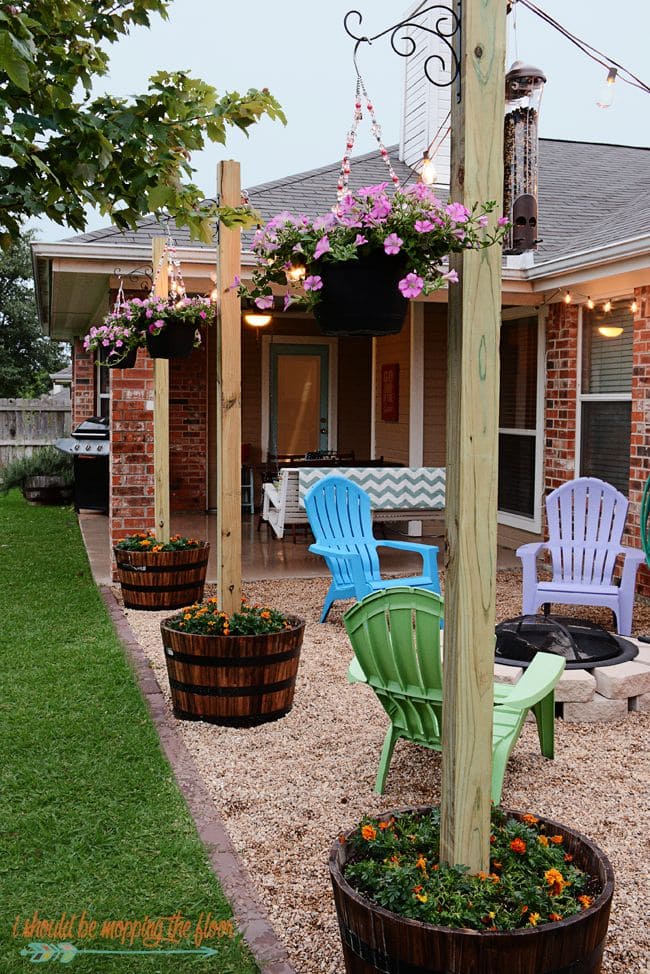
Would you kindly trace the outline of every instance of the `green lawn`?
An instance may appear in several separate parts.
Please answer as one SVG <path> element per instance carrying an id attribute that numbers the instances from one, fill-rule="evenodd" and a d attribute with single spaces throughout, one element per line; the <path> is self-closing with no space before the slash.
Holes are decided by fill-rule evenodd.
<path id="1" fill-rule="evenodd" d="M 1 974 L 38 969 L 19 953 L 28 941 L 70 941 L 80 949 L 121 948 L 119 927 L 101 931 L 103 921 L 152 920 L 179 914 L 190 924 L 181 943 L 160 942 L 161 949 L 195 948 L 194 932 L 201 913 L 228 919 L 231 911 L 211 871 L 186 807 L 178 791 L 131 672 L 91 576 L 75 516 L 69 509 L 29 506 L 15 490 L 0 500 L 0 756 L 2 785 L 0 801 L 0 882 L 1 886 L 0 963 Z M 210 972 L 248 974 L 257 970 L 247 950 L 223 933 L 203 942 L 220 953 L 210 958 L 194 955 L 77 955 L 72 960 L 73 972 Z M 32 933 L 24 923 L 35 915 L 48 920 L 76 917 L 71 930 Z M 85 919 L 99 922 L 93 938 L 79 928 L 79 917 L 85 912 Z M 174 935 L 171 922 L 153 924 L 152 937 Z"/>

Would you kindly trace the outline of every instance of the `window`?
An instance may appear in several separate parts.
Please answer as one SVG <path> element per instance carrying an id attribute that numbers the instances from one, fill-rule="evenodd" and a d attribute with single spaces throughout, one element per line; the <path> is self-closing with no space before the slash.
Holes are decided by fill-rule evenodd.
<path id="1" fill-rule="evenodd" d="M 532 519 L 536 517 L 535 501 L 538 471 L 538 319 L 536 315 L 502 321 L 500 347 L 499 459 L 498 506 L 502 522 L 517 524 L 517 518 Z"/>
<path id="2" fill-rule="evenodd" d="M 631 387 L 632 373 L 633 317 L 629 309 L 629 302 L 613 305 L 611 311 L 605 312 L 600 308 L 590 310 L 584 309 L 582 317 L 582 349 L 580 407 L 580 475 L 597 477 L 610 483 L 627 495 L 629 485 L 629 465 L 631 422 Z M 620 334 L 608 337 L 598 330 L 603 327 L 622 329 Z"/>
<path id="3" fill-rule="evenodd" d="M 97 365 L 96 368 L 96 388 L 97 392 L 96 415 L 99 416 L 109 418 L 110 406 L 110 369 L 106 367 Z"/>

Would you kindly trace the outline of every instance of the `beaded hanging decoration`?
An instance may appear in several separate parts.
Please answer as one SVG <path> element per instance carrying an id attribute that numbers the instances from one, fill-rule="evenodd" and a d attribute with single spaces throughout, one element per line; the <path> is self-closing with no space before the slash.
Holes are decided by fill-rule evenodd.
<path id="1" fill-rule="evenodd" d="M 169 280 L 169 300 L 173 300 L 183 298 L 186 293 L 186 289 L 181 270 L 181 262 L 177 255 L 175 242 L 169 234 L 166 246 L 159 259 L 158 264 L 155 270 L 154 278 L 151 290 L 152 296 L 155 292 L 155 288 L 164 267 L 166 266 Z"/>
<path id="2" fill-rule="evenodd" d="M 377 141 L 380 153 L 388 169 L 391 181 L 396 189 L 400 189 L 400 181 L 392 166 L 388 151 L 382 141 L 381 127 L 377 121 L 373 104 L 368 94 L 361 75 L 357 72 L 353 122 L 346 138 L 346 146 L 341 165 L 337 186 L 337 204 L 334 208 L 335 212 L 341 200 L 349 191 L 349 179 L 351 164 L 350 156 L 356 140 L 358 126 L 363 117 L 362 98 L 364 102 L 371 121 L 371 132 Z"/>

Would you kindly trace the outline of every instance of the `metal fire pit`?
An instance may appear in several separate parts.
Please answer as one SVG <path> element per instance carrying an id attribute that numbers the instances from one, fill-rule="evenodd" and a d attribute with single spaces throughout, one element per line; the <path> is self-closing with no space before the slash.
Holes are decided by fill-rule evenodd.
<path id="1" fill-rule="evenodd" d="M 639 649 L 628 640 L 607 631 L 600 625 L 583 619 L 545 615 L 525 615 L 503 622 L 496 626 L 496 639 L 495 660 L 500 663 L 527 668 L 538 651 L 554 653 L 566 658 L 566 669 L 592 669 L 598 667 L 615 665 L 636 658 Z"/>
<path id="2" fill-rule="evenodd" d="M 91 417 L 78 425 L 71 436 L 57 440 L 55 445 L 60 451 L 73 455 L 74 483 L 74 506 L 76 511 L 84 509 L 108 512 L 109 504 L 109 461 L 110 451 L 108 419 L 101 417 Z"/>

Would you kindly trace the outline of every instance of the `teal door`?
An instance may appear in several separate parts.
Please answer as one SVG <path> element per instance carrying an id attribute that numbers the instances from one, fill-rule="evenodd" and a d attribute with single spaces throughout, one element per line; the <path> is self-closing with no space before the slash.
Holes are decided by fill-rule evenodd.
<path id="1" fill-rule="evenodd" d="M 277 454 L 292 454 L 303 455 L 309 451 L 327 450 L 329 445 L 329 347 L 325 345 L 301 344 L 276 344 L 271 346 L 270 364 L 271 374 L 271 390 L 269 452 Z"/>

